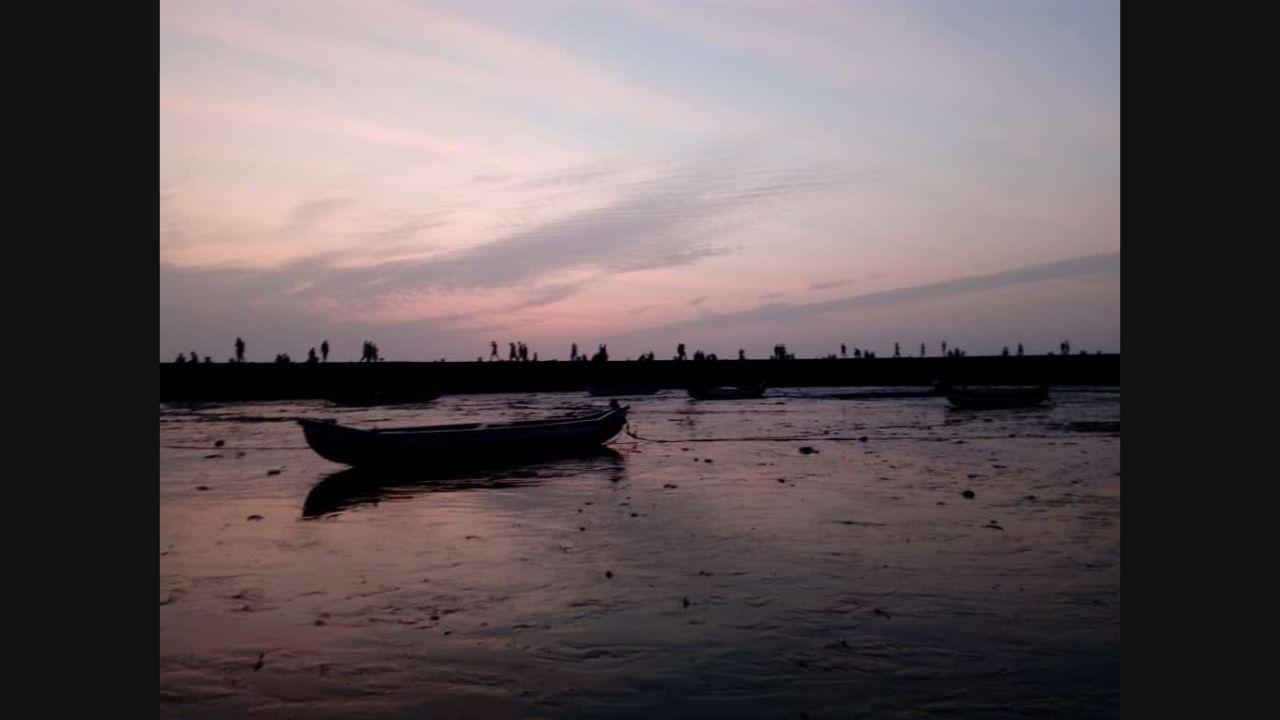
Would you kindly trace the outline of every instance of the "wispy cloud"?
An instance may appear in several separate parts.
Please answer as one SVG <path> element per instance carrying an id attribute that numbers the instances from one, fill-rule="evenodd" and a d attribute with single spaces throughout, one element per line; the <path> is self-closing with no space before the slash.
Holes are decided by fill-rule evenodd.
<path id="1" fill-rule="evenodd" d="M 841 280 L 838 280 L 814 283 L 807 288 L 812 291 L 838 288 L 851 284 L 855 281 L 851 279 L 845 279 Z"/>
<path id="2" fill-rule="evenodd" d="M 524 303 L 528 307 L 549 304 L 574 295 L 582 281 L 566 283 L 555 280 L 570 274 L 584 279 L 688 265 L 732 252 L 734 248 L 717 240 L 721 223 L 739 213 L 766 213 L 772 202 L 807 192 L 872 181 L 876 173 L 836 173 L 814 168 L 771 169 L 753 165 L 737 152 L 716 152 L 670 168 L 656 177 L 623 185 L 627 194 L 611 203 L 578 211 L 554 220 L 516 230 L 496 240 L 457 251 L 438 253 L 425 258 L 381 263 L 366 244 L 305 257 L 274 268 L 240 271 L 239 280 L 256 289 L 252 294 L 270 297 L 277 288 L 290 288 L 290 302 L 339 309 L 386 307 L 391 317 L 412 315 L 411 305 L 424 303 L 431 293 L 534 289 Z M 300 227 L 318 220 L 339 205 L 333 199 L 303 203 L 293 210 L 291 226 Z M 404 239 L 441 220 L 429 212 L 377 233 L 381 239 Z"/>
<path id="3" fill-rule="evenodd" d="M 736 324 L 770 323 L 782 326 L 789 321 L 825 316 L 863 308 L 928 301 L 1071 277 L 1120 271 L 1120 253 L 1108 253 L 1064 260 L 993 273 L 824 301 L 799 304 L 771 303 L 740 312 L 719 314 L 660 326 L 620 336 L 624 338 L 643 333 L 668 336 L 715 327 L 730 327 Z"/>

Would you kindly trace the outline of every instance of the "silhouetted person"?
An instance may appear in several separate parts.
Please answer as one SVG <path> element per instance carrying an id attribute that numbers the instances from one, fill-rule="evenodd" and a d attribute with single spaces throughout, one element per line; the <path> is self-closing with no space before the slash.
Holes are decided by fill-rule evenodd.
<path id="1" fill-rule="evenodd" d="M 575 341 L 571 346 L 571 361 L 576 360 L 578 355 L 578 348 Z"/>
<path id="2" fill-rule="evenodd" d="M 244 362 L 245 344 L 243 340 L 239 337 L 237 337 L 235 343 L 235 350 L 236 362 Z"/>
<path id="3" fill-rule="evenodd" d="M 1023 356 L 1024 355 L 1024 351 L 1022 343 L 1018 343 L 1017 348 L 1016 354 L 1019 356 Z"/>
<path id="4" fill-rule="evenodd" d="M 862 353 L 860 349 L 856 348 L 855 347 L 854 354 L 855 359 L 861 359 L 862 357 Z"/>
<path id="5" fill-rule="evenodd" d="M 847 357 L 847 349 L 845 343 L 841 343 L 840 348 L 840 354 L 842 358 Z"/>
<path id="6" fill-rule="evenodd" d="M 681 361 L 686 360 L 686 349 L 684 343 L 679 343 L 677 347 L 677 353 L 676 360 Z"/>
<path id="7" fill-rule="evenodd" d="M 947 352 L 947 344 L 944 340 L 941 344 L 941 346 L 942 352 L 944 356 L 949 356 Z"/>
<path id="8" fill-rule="evenodd" d="M 490 362 L 496 359 L 500 359 L 498 355 L 497 349 L 497 345 L 496 341 L 490 341 L 491 352 L 489 358 Z"/>
<path id="9" fill-rule="evenodd" d="M 207 363 L 212 363 L 212 360 L 210 356 L 205 356 L 204 362 Z"/>
<path id="10" fill-rule="evenodd" d="M 517 354 L 516 347 L 515 343 L 509 343 L 509 352 L 508 361 L 517 361 Z"/>
<path id="11" fill-rule="evenodd" d="M 321 349 L 321 354 L 324 362 L 327 362 L 327 357 L 329 353 L 329 346 L 327 339 L 322 342 Z"/>
<path id="12" fill-rule="evenodd" d="M 186 356 L 180 352 L 175 359 L 175 364 L 186 364 Z"/>
<path id="13" fill-rule="evenodd" d="M 901 358 L 900 346 L 898 342 L 894 342 L 894 353 L 893 358 Z"/>
<path id="14" fill-rule="evenodd" d="M 308 357 L 306 362 L 310 364 L 319 362 L 319 358 L 317 356 L 315 348 L 314 347 L 309 349 L 308 353 Z"/>
<path id="15" fill-rule="evenodd" d="M 1064 340 L 1062 344 L 1063 354 L 1068 356 L 1070 353 L 1070 345 L 1069 341 Z"/>
<path id="16" fill-rule="evenodd" d="M 744 349 L 739 349 L 738 354 L 738 359 L 741 360 L 746 360 Z"/>
<path id="17" fill-rule="evenodd" d="M 1007 357 L 1011 354 L 1010 353 L 1008 346 L 1005 346 L 1002 351 L 1002 355 L 1003 357 Z"/>
<path id="18" fill-rule="evenodd" d="M 920 350 L 920 357 L 925 357 L 926 355 L 926 347 L 925 343 L 921 343 Z"/>

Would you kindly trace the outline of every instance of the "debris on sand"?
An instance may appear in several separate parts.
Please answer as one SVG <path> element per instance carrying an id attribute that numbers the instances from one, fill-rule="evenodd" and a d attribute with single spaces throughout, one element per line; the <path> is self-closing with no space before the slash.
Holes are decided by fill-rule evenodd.
<path id="1" fill-rule="evenodd" d="M 862 442 L 867 442 L 869 437 L 864 435 L 859 437 L 859 441 Z"/>
<path id="2" fill-rule="evenodd" d="M 971 499 L 975 497 L 975 493 L 971 490 L 966 490 L 961 493 L 963 497 Z"/>
<path id="3" fill-rule="evenodd" d="M 678 488 L 678 485 L 673 483 L 667 483 L 663 485 L 664 489 L 674 489 Z"/>
<path id="4" fill-rule="evenodd" d="M 264 665 L 264 659 L 265 653 L 260 653 L 258 657 L 257 662 L 253 665 L 253 669 L 255 672 L 261 669 Z"/>
<path id="5" fill-rule="evenodd" d="M 988 524 L 982 527 L 990 529 L 1001 530 L 1003 532 L 1004 528 L 997 524 L 996 520 L 991 520 Z"/>
<path id="6" fill-rule="evenodd" d="M 223 456 L 220 454 L 214 453 L 216 454 L 211 454 L 204 456 L 204 459 L 211 459 L 220 458 Z"/>
<path id="7" fill-rule="evenodd" d="M 267 471 L 267 475 L 270 476 L 277 475 L 281 474 L 282 470 L 278 469 L 271 469 Z"/>
<path id="8" fill-rule="evenodd" d="M 876 615 L 885 617 L 887 619 L 891 619 L 891 614 L 886 610 L 882 608 L 875 608 L 872 612 Z"/>
<path id="9" fill-rule="evenodd" d="M 781 483 L 785 483 L 787 479 L 783 478 L 777 478 L 777 482 Z"/>
<path id="10" fill-rule="evenodd" d="M 607 570 L 605 574 L 606 579 L 607 578 L 612 578 L 613 574 L 611 570 Z"/>
<path id="11" fill-rule="evenodd" d="M 803 446 L 798 449 L 801 454 L 814 454 L 819 452 L 819 451 L 810 446 Z"/>
<path id="12" fill-rule="evenodd" d="M 248 521 L 260 521 L 264 519 L 262 515 L 256 514 L 251 514 L 245 519 Z"/>
<path id="13" fill-rule="evenodd" d="M 215 447 L 222 447 L 226 444 L 224 440 L 217 440 L 215 443 Z"/>
<path id="14" fill-rule="evenodd" d="M 692 604 L 686 596 L 684 599 L 683 597 L 683 605 L 686 609 L 688 607 Z"/>
<path id="15" fill-rule="evenodd" d="M 702 461 L 705 463 L 712 463 L 714 462 L 713 459 L 707 458 Z"/>
<path id="16" fill-rule="evenodd" d="M 197 492 L 198 491 L 206 491 L 210 490 L 209 486 L 201 485 L 196 487 Z"/>

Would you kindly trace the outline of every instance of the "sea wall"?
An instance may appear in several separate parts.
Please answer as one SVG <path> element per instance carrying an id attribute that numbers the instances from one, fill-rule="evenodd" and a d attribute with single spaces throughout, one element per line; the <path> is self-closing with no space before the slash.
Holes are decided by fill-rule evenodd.
<path id="1" fill-rule="evenodd" d="M 211 363 L 189 364 L 161 363 L 159 367 L 159 393 L 161 402 L 321 398 L 375 391 L 391 394 L 419 392 L 426 389 L 449 393 L 583 391 L 590 385 L 656 383 L 664 388 L 683 388 L 699 384 L 726 385 L 764 382 L 773 387 L 836 386 L 926 386 L 943 379 L 954 384 L 981 384 L 1120 385 L 1120 354 L 1058 356 L 968 356 L 960 358 L 912 358 L 680 361 L 621 361 L 601 363 L 556 361 L 526 362 L 394 362 L 365 363 Z"/>

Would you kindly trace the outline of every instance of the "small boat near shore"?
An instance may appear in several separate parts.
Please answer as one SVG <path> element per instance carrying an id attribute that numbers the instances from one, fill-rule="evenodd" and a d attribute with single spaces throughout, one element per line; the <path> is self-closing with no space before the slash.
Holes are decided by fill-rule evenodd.
<path id="1" fill-rule="evenodd" d="M 961 409 L 975 410 L 984 409 L 1005 409 L 1035 407 L 1048 401 L 1048 385 L 1032 387 L 959 387 L 945 386 L 940 389 L 952 406 Z"/>
<path id="2" fill-rule="evenodd" d="M 347 407 L 370 407 L 392 405 L 417 404 L 430 402 L 440 397 L 440 393 L 428 390 L 413 392 L 374 391 L 336 394 L 325 397 L 324 399 L 332 404 Z"/>
<path id="3" fill-rule="evenodd" d="M 752 399 L 762 397 L 766 389 L 764 382 L 756 385 L 742 386 L 698 387 L 690 387 L 687 391 L 690 397 L 700 400 Z"/>
<path id="4" fill-rule="evenodd" d="M 852 400 L 885 400 L 935 397 L 941 394 L 933 388 L 921 390 L 898 390 L 864 391 L 827 394 L 814 394 L 807 397 L 827 399 Z"/>
<path id="5" fill-rule="evenodd" d="M 591 385 L 586 388 L 589 395 L 597 397 L 651 395 L 657 393 L 661 388 L 657 382 L 651 383 L 628 383 Z"/>
<path id="6" fill-rule="evenodd" d="M 618 434 L 626 423 L 629 406 L 619 406 L 615 400 L 607 411 L 567 417 L 494 423 L 473 423 L 364 430 L 340 425 L 331 420 L 298 419 L 308 444 L 316 453 L 330 461 L 358 467 L 419 465 L 425 468 L 494 461 L 499 458 L 543 457 L 574 453 L 602 445 Z"/>

